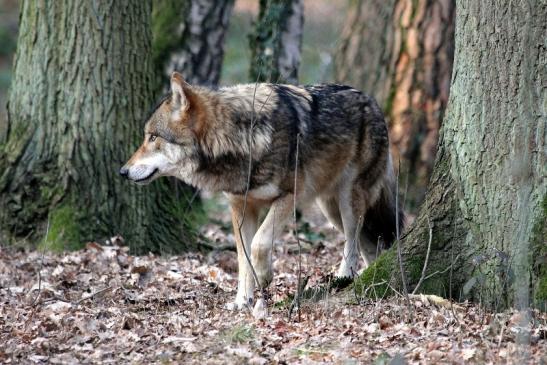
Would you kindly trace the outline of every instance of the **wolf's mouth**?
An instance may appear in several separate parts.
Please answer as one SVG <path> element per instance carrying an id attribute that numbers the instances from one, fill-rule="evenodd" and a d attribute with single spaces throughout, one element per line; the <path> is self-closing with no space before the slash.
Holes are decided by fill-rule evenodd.
<path id="1" fill-rule="evenodd" d="M 145 183 L 151 180 L 152 177 L 158 172 L 158 168 L 156 168 L 147 176 L 143 178 L 137 179 L 139 180 L 134 180 L 135 183 Z"/>

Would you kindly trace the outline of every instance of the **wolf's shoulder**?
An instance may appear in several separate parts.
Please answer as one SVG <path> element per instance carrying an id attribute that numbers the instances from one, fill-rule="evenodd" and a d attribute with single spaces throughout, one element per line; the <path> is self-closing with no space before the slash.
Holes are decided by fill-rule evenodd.
<path id="1" fill-rule="evenodd" d="M 333 93 L 347 91 L 351 91 L 360 93 L 362 92 L 352 86 L 344 84 L 334 83 L 322 83 L 318 84 L 308 84 L 299 86 L 311 92 L 322 93 Z"/>

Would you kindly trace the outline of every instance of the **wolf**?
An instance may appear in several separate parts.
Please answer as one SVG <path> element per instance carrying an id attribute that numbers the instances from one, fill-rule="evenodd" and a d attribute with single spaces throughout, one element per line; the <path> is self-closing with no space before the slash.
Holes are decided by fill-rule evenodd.
<path id="1" fill-rule="evenodd" d="M 147 184 L 162 176 L 173 176 L 197 188 L 225 194 L 229 200 L 238 258 L 238 288 L 235 300 L 229 307 L 241 309 L 252 304 L 255 285 L 265 289 L 272 280 L 272 246 L 293 214 L 295 206 L 300 208 L 315 202 L 331 224 L 345 235 L 343 257 L 336 274 L 340 277 L 354 277 L 359 269 L 359 253 L 367 267 L 378 252 L 377 246 L 381 241 L 387 247 L 395 238 L 397 225 L 402 230 L 403 214 L 396 204 L 395 179 L 389 147 L 388 132 L 382 112 L 373 98 L 349 86 L 334 84 L 300 86 L 265 83 L 248 84 L 212 89 L 188 84 L 179 73 L 173 72 L 170 81 L 171 90 L 154 108 L 144 127 L 144 142 L 120 170 L 122 176 L 138 184 Z M 266 217 L 259 223 L 259 211 L 267 209 Z"/>

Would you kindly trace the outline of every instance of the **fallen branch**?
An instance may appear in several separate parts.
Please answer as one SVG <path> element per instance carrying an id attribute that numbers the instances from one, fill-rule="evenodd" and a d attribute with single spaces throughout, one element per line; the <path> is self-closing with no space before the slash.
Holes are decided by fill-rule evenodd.
<path id="1" fill-rule="evenodd" d="M 78 306 L 79 305 L 83 302 L 87 300 L 91 299 L 97 295 L 102 293 L 113 288 L 112 286 L 108 286 L 108 287 L 103 288 L 93 293 L 76 301 L 72 301 L 62 297 L 56 296 L 51 297 L 40 301 L 36 304 L 42 305 L 50 302 L 59 301 L 65 302 L 70 304 L 74 306 Z"/>

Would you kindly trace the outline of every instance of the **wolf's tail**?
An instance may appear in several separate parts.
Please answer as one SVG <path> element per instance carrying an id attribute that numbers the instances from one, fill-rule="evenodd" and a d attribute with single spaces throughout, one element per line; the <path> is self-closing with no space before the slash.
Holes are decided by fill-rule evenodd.
<path id="1" fill-rule="evenodd" d="M 362 233 L 368 240 L 374 244 L 378 243 L 383 244 L 383 248 L 389 248 L 397 237 L 397 225 L 400 234 L 404 227 L 405 216 L 400 204 L 396 198 L 396 188 L 392 165 L 390 161 L 386 178 L 383 183 L 380 196 L 376 202 L 365 214 Z"/>

